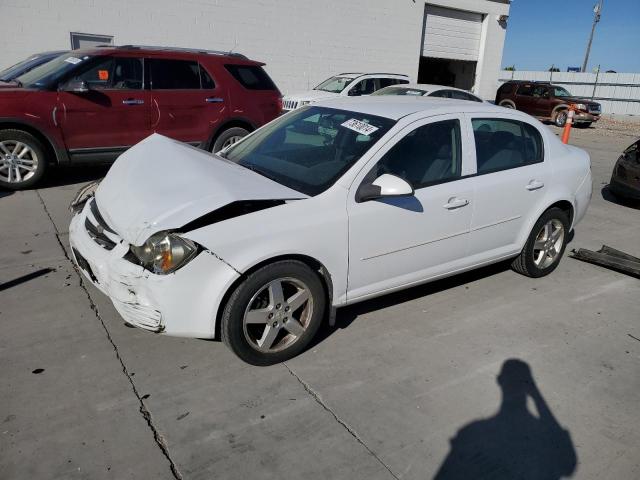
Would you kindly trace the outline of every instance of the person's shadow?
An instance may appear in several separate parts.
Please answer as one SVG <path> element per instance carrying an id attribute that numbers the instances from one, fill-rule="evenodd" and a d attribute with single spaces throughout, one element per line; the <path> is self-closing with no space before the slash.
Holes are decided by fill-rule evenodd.
<path id="1" fill-rule="evenodd" d="M 518 359 L 505 360 L 497 380 L 502 392 L 502 402 L 498 413 L 491 418 L 475 421 L 461 428 L 451 442 L 451 449 L 436 475 L 435 480 L 463 479 L 522 480 L 555 480 L 572 475 L 576 468 L 577 457 L 569 432 L 558 423 L 535 384 L 528 364 Z M 532 399 L 538 414 L 534 416 L 527 408 L 527 396 Z"/>

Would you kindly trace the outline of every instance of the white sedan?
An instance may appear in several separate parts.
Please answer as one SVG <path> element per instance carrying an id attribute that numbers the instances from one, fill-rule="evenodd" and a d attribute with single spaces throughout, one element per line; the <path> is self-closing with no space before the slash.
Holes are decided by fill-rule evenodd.
<path id="1" fill-rule="evenodd" d="M 382 96 L 334 99 L 320 106 L 302 107 L 266 125 L 216 156 L 155 134 L 122 154 L 95 191 L 83 189 L 72 205 L 76 213 L 70 225 L 70 242 L 76 263 L 90 281 L 107 295 L 128 324 L 162 334 L 206 338 L 220 337 L 242 360 L 259 366 L 281 362 L 303 351 L 324 321 L 333 319 L 335 308 L 510 258 L 514 269 L 527 276 L 542 277 L 557 268 L 570 232 L 585 214 L 592 192 L 589 156 L 580 149 L 562 144 L 546 127 L 528 115 L 483 103 L 440 99 Z"/>
<path id="2" fill-rule="evenodd" d="M 414 83 L 401 85 L 389 86 L 376 91 L 372 95 L 420 96 L 427 96 L 439 98 L 446 98 L 479 102 L 483 102 L 482 99 L 464 90 L 453 87 L 430 84 L 422 84 Z"/>

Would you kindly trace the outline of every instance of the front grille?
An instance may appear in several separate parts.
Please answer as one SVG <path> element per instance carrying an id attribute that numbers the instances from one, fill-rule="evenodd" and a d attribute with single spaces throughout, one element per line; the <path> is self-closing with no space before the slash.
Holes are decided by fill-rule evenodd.
<path id="1" fill-rule="evenodd" d="M 85 221 L 85 228 L 90 237 L 99 245 L 107 250 L 112 250 L 120 240 L 120 239 L 114 230 L 110 228 L 103 218 L 98 209 L 95 199 L 91 199 L 90 208 Z"/>
<path id="2" fill-rule="evenodd" d="M 599 105 L 589 105 L 588 108 L 588 112 L 592 114 L 600 114 L 601 112 L 601 106 Z"/>
<path id="3" fill-rule="evenodd" d="M 294 100 L 289 100 L 285 99 L 284 101 L 283 99 L 283 109 L 286 110 L 292 110 L 296 108 L 297 108 L 298 102 Z"/>

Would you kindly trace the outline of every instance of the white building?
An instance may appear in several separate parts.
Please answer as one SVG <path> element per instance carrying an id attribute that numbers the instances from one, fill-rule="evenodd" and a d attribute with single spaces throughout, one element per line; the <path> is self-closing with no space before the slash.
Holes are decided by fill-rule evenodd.
<path id="1" fill-rule="evenodd" d="M 0 68 L 4 68 L 36 52 L 69 48 L 73 45 L 88 45 L 93 40 L 118 44 L 162 45 L 236 51 L 267 64 L 266 68 L 283 93 L 311 88 L 333 74 L 345 72 L 384 72 L 403 73 L 423 83 L 442 83 L 468 89 L 485 98 L 493 98 L 497 87 L 510 0 L 358 0 L 171 0 L 0 0 L 0 16 L 3 20 L 0 32 Z"/>

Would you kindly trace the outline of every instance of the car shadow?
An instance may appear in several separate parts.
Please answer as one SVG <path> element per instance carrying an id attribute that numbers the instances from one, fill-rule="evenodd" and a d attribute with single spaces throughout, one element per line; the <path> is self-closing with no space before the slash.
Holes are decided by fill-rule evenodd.
<path id="1" fill-rule="evenodd" d="M 6 197 L 12 195 L 14 192 L 12 190 L 8 190 L 0 189 L 0 199 L 4 197 Z"/>
<path id="2" fill-rule="evenodd" d="M 518 359 L 508 359 L 503 364 L 497 380 L 502 396 L 501 403 L 497 413 L 493 417 L 473 421 L 460 428 L 450 442 L 450 450 L 433 480 L 483 479 L 500 480 L 523 479 L 540 479 L 555 480 L 572 475 L 577 467 L 577 454 L 569 432 L 563 428 L 556 419 L 537 386 L 527 363 Z M 536 416 L 527 407 L 528 398 L 536 409 Z"/>
<path id="3" fill-rule="evenodd" d="M 360 316 L 368 313 L 411 301 L 482 279 L 506 271 L 510 269 L 511 260 L 508 260 L 428 283 L 395 292 L 337 309 L 336 313 L 335 326 L 329 326 L 328 322 L 324 322 L 320 330 L 316 335 L 308 348 L 310 349 L 322 342 L 339 330 L 347 328 Z"/>
<path id="4" fill-rule="evenodd" d="M 612 192 L 608 184 L 601 188 L 601 195 L 604 200 L 615 204 L 621 206 L 637 210 L 640 210 L 640 201 L 636 201 L 631 199 L 627 199 L 619 196 Z"/>
<path id="5" fill-rule="evenodd" d="M 107 164 L 102 165 L 95 165 L 71 167 L 60 167 L 52 168 L 45 177 L 43 181 L 34 188 L 41 189 L 50 188 L 87 182 L 99 179 L 104 177 L 111 166 Z"/>

